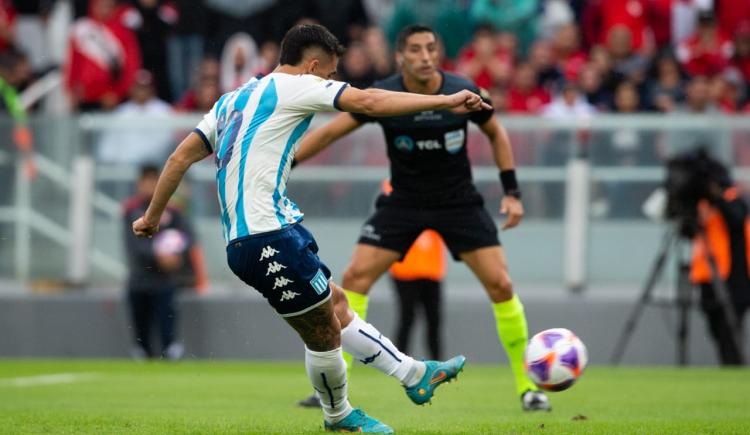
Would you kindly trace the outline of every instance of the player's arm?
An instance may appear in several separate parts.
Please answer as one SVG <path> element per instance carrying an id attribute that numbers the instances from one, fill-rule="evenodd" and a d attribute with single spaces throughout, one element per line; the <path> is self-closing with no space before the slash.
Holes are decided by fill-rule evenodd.
<path id="1" fill-rule="evenodd" d="M 295 162 L 299 163 L 312 157 L 328 147 L 332 143 L 361 126 L 362 124 L 348 113 L 341 113 L 332 120 L 323 126 L 304 136 L 294 158 Z"/>
<path id="2" fill-rule="evenodd" d="M 430 110 L 449 110 L 461 113 L 492 109 L 487 103 L 483 102 L 480 96 L 466 89 L 451 95 L 426 95 L 401 92 L 396 92 L 379 89 L 369 89 L 363 90 L 348 86 L 344 89 L 338 99 L 338 106 L 342 111 L 360 113 L 370 116 L 396 116 Z"/>
<path id="3" fill-rule="evenodd" d="M 138 236 L 151 236 L 157 232 L 161 216 L 169 200 L 177 188 L 185 173 L 191 165 L 207 157 L 210 153 L 203 140 L 197 133 L 192 132 L 182 141 L 168 159 L 160 176 L 153 196 L 148 208 L 142 217 L 133 222 L 133 232 Z"/>
<path id="4" fill-rule="evenodd" d="M 500 213 L 508 215 L 502 229 L 508 229 L 517 226 L 522 220 L 524 213 L 520 192 L 515 174 L 514 166 L 514 160 L 510 140 L 507 131 L 500 123 L 495 116 L 491 116 L 488 120 L 478 126 L 490 141 L 495 162 L 500 172 L 500 178 L 505 194 L 501 202 Z"/>

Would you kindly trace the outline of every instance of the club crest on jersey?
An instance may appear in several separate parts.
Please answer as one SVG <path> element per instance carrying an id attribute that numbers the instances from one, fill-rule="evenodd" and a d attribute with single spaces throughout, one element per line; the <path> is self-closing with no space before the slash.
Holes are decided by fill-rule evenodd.
<path id="1" fill-rule="evenodd" d="M 403 135 L 395 138 L 394 145 L 398 150 L 406 152 L 411 152 L 414 148 L 414 143 L 412 139 L 408 136 Z"/>
<path id="2" fill-rule="evenodd" d="M 465 138 L 465 133 L 463 129 L 459 129 L 445 133 L 444 138 L 445 147 L 448 152 L 452 154 L 455 154 L 459 152 L 463 146 Z"/>

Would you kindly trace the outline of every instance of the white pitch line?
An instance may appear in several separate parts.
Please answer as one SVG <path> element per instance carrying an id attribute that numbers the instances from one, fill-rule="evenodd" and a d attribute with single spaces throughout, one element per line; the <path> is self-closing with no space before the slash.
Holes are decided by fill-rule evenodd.
<path id="1" fill-rule="evenodd" d="M 0 379 L 0 386 L 25 387 L 43 386 L 50 385 L 69 384 L 92 379 L 98 376 L 96 373 L 61 373 L 57 374 L 48 374 L 33 376 Z"/>

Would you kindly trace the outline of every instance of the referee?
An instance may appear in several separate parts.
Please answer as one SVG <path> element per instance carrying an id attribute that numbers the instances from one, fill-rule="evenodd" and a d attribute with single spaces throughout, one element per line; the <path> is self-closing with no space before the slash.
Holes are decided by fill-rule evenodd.
<path id="1" fill-rule="evenodd" d="M 433 229 L 441 235 L 455 260 L 465 262 L 480 281 L 491 299 L 499 338 L 508 356 L 523 409 L 528 411 L 551 410 L 548 398 L 526 377 L 523 360 L 528 334 L 523 306 L 514 292 L 496 227 L 473 183 L 466 145 L 468 120 L 474 122 L 489 139 L 505 194 L 501 202 L 500 213 L 507 215 L 503 230 L 519 225 L 524 213 L 514 169 L 513 155 L 507 133 L 488 109 L 467 114 L 457 114 L 446 111 L 428 111 L 410 115 L 377 118 L 353 113 L 342 113 L 327 124 L 305 136 L 295 157 L 299 163 L 314 155 L 335 141 L 368 122 L 379 122 L 384 132 L 390 164 L 393 193 L 377 198 L 375 213 L 365 222 L 349 265 L 343 275 L 343 284 L 349 304 L 362 319 L 366 318 L 369 291 L 374 283 L 395 262 L 401 259 L 417 237 L 426 229 Z M 396 61 L 402 72 L 373 84 L 373 88 L 424 94 L 449 94 L 466 89 L 478 93 L 478 87 L 468 79 L 439 70 L 439 55 L 437 35 L 431 28 L 421 25 L 412 25 L 404 28 L 397 37 Z"/>

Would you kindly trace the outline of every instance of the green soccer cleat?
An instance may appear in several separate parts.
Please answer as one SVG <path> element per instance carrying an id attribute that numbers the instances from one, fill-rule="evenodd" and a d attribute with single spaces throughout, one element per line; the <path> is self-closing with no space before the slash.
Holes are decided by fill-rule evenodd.
<path id="1" fill-rule="evenodd" d="M 437 387 L 446 382 L 452 381 L 463 369 L 466 359 L 462 354 L 444 362 L 436 361 L 425 361 L 426 369 L 424 376 L 416 385 L 406 388 L 406 394 L 416 405 L 422 405 L 430 401 Z"/>
<path id="2" fill-rule="evenodd" d="M 349 415 L 342 420 L 333 424 L 326 422 L 324 424 L 325 430 L 331 432 L 367 433 L 382 434 L 394 434 L 393 429 L 388 426 L 369 416 L 360 409 L 355 408 Z"/>

